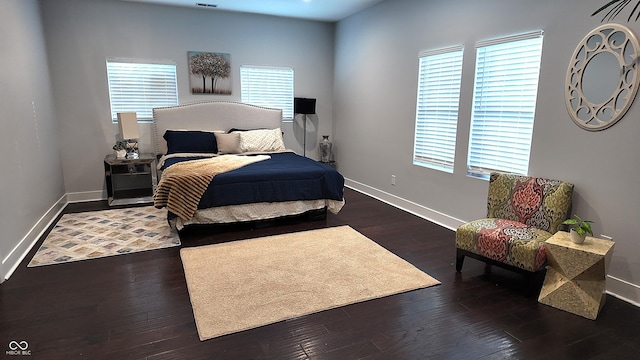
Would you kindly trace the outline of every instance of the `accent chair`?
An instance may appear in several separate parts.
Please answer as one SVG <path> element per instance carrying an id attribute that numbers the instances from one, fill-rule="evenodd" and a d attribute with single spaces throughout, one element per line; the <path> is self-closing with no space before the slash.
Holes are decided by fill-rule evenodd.
<path id="1" fill-rule="evenodd" d="M 546 254 L 545 241 L 563 227 L 562 222 L 569 217 L 574 185 L 563 181 L 495 172 L 490 174 L 487 218 L 475 220 L 460 226 L 456 231 L 456 271 L 461 271 L 465 257 L 471 257 L 485 262 L 489 271 L 492 264 L 530 276 L 544 275 L 546 268 Z"/>

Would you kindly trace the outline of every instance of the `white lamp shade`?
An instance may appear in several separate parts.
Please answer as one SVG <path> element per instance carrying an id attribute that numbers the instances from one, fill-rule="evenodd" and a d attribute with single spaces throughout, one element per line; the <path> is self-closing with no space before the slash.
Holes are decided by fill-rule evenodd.
<path id="1" fill-rule="evenodd" d="M 117 113 L 118 121 L 119 125 L 120 133 L 123 139 L 138 139 L 139 135 L 137 117 L 135 112 L 125 112 L 121 113 Z"/>

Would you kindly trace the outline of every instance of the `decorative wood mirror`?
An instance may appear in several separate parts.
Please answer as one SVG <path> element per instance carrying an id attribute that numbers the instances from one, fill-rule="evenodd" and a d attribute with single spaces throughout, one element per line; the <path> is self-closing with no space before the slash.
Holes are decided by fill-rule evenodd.
<path id="1" fill-rule="evenodd" d="M 608 23 L 600 26 L 591 31 L 578 45 L 571 59 L 567 72 L 565 88 L 565 98 L 567 109 L 573 121 L 581 128 L 592 131 L 603 130 L 613 125 L 622 118 L 630 107 L 636 95 L 640 79 L 638 72 L 638 53 L 640 46 L 634 34 L 626 27 L 620 24 Z"/>

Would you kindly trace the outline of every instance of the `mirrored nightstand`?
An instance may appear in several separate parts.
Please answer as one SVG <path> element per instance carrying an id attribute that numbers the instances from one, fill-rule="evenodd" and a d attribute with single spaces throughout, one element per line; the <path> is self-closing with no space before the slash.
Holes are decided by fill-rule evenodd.
<path id="1" fill-rule="evenodd" d="M 107 188 L 108 200 L 109 206 L 148 203 L 153 202 L 153 196 L 155 187 L 157 183 L 155 168 L 155 157 L 151 154 L 140 154 L 139 158 L 135 159 L 117 158 L 114 154 L 106 155 L 104 161 L 105 177 Z"/>

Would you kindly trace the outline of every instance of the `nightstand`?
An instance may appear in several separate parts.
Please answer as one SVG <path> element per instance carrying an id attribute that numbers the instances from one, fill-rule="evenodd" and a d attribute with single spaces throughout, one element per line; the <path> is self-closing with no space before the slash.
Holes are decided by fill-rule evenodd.
<path id="1" fill-rule="evenodd" d="M 108 202 L 109 206 L 148 203 L 153 202 L 153 194 L 157 183 L 155 167 L 155 156 L 152 154 L 140 154 L 139 159 L 118 159 L 114 154 L 106 155 L 104 160 L 105 178 L 107 186 Z"/>

